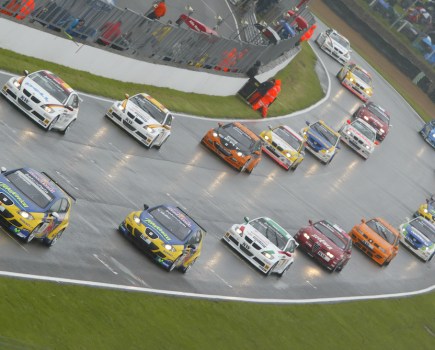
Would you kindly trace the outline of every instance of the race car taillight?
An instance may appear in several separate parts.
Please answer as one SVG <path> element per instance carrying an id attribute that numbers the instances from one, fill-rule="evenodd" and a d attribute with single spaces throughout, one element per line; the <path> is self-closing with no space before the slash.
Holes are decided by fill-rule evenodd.
<path id="1" fill-rule="evenodd" d="M 284 251 L 279 251 L 279 253 L 287 256 L 290 257 L 292 256 L 291 253 Z"/>

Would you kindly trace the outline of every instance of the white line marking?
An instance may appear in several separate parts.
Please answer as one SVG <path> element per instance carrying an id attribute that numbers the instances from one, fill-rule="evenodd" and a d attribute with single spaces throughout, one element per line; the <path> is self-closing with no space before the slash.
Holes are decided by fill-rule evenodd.
<path id="1" fill-rule="evenodd" d="M 130 270 L 129 269 L 114 258 L 112 257 L 109 258 L 113 261 L 113 262 L 120 270 L 128 275 L 132 278 L 133 278 L 132 284 L 135 284 L 134 281 L 138 282 L 147 287 L 149 287 L 149 285 L 139 277 L 137 276 Z"/>
<path id="2" fill-rule="evenodd" d="M 309 285 L 315 289 L 316 289 L 318 288 L 311 283 L 309 282 L 311 281 L 306 280 L 306 281 Z"/>
<path id="3" fill-rule="evenodd" d="M 223 282 L 230 288 L 233 288 L 227 281 L 218 274 L 212 269 L 210 268 L 209 270 L 217 277 Z"/>
<path id="4" fill-rule="evenodd" d="M 9 232 L 2 228 L 1 227 L 1 231 L 2 231 L 16 244 L 21 247 L 24 251 L 28 252 L 28 250 L 12 236 Z"/>
<path id="5" fill-rule="evenodd" d="M 119 273 L 114 270 L 106 263 L 101 259 L 99 258 L 97 254 L 93 254 L 94 257 L 99 261 L 108 269 L 114 274 L 116 275 Z"/>
<path id="6" fill-rule="evenodd" d="M 371 300 L 378 299 L 388 299 L 413 296 L 431 292 L 435 289 L 435 285 L 419 290 L 410 292 L 396 293 L 377 295 L 342 297 L 326 298 L 308 299 L 279 299 L 257 298 L 252 298 L 225 296 L 192 293 L 175 291 L 163 290 L 139 287 L 113 284 L 80 280 L 43 276 L 18 273 L 4 271 L 0 271 L 0 276 L 11 277 L 26 279 L 48 281 L 59 283 L 97 287 L 109 288 L 117 290 L 143 292 L 164 295 L 190 297 L 200 299 L 231 301 L 237 301 L 257 303 L 268 304 L 297 304 L 320 303 L 325 303 L 349 301 Z"/>

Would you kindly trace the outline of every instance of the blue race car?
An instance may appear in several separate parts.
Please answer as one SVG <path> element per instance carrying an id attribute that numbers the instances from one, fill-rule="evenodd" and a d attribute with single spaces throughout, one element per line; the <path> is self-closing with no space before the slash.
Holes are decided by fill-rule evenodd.
<path id="1" fill-rule="evenodd" d="M 425 124 L 421 130 L 420 129 L 420 134 L 423 136 L 424 140 L 430 144 L 434 149 L 435 147 L 435 120 L 432 120 Z"/>
<path id="2" fill-rule="evenodd" d="M 161 205 L 151 208 L 147 205 L 144 205 L 144 210 L 131 212 L 119 226 L 119 230 L 123 235 L 132 240 L 137 247 L 170 272 L 176 268 L 180 270 L 184 273 L 188 271 L 200 255 L 203 241 L 206 231 L 187 214 L 181 208 L 170 205 Z"/>
<path id="3" fill-rule="evenodd" d="M 421 216 L 416 218 L 402 224 L 399 229 L 400 235 L 400 240 L 402 244 L 421 259 L 426 262 L 430 261 L 435 256 L 435 225 Z"/>

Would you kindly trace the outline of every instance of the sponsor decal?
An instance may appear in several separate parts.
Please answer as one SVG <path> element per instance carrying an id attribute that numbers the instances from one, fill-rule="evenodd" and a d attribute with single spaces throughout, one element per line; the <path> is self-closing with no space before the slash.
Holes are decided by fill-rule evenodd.
<path id="1" fill-rule="evenodd" d="M 184 213 L 180 212 L 177 210 L 173 210 L 172 208 L 168 208 L 180 221 L 184 223 L 187 227 L 192 228 L 192 224 L 190 220 L 188 218 Z"/>
<path id="2" fill-rule="evenodd" d="M 326 246 L 326 247 L 328 250 L 332 250 L 332 248 L 325 239 L 324 239 L 318 235 L 317 234 L 313 234 L 312 237 L 315 237 L 317 240 L 319 242 Z"/>
<path id="3" fill-rule="evenodd" d="M 29 169 L 27 170 L 28 174 L 29 174 L 41 184 L 44 185 L 45 188 L 52 193 L 55 193 L 57 189 L 51 181 L 37 172 L 32 169 Z"/>
<path id="4" fill-rule="evenodd" d="M 18 201 L 22 206 L 22 207 L 27 208 L 29 207 L 27 203 L 20 197 L 21 196 L 6 184 L 2 182 L 0 182 L 0 188 L 4 189 L 6 191 Z"/>
<path id="5" fill-rule="evenodd" d="M 160 235 L 164 237 L 167 241 L 170 241 L 171 239 L 164 231 L 162 228 L 153 221 L 150 219 L 148 218 L 144 220 L 144 223 L 148 224 L 149 226 L 153 228 L 157 231 L 158 231 Z"/>

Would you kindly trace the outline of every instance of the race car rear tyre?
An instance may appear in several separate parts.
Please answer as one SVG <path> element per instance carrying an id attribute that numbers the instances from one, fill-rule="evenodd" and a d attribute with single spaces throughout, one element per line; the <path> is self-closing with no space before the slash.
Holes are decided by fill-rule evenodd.
<path id="1" fill-rule="evenodd" d="M 46 238 L 45 237 L 44 242 L 47 247 L 51 247 L 51 246 L 55 245 L 62 235 L 64 231 L 64 229 L 63 229 L 51 240 L 50 240 Z"/>
<path id="2" fill-rule="evenodd" d="M 181 272 L 184 273 L 185 273 L 190 270 L 190 269 L 195 263 L 197 259 L 196 258 L 186 267 L 182 266 L 181 268 Z"/>
<path id="3" fill-rule="evenodd" d="M 177 266 L 177 265 L 179 262 L 183 257 L 181 254 L 173 263 L 169 266 L 168 271 L 169 272 L 173 271 Z"/>
<path id="4" fill-rule="evenodd" d="M 266 276 L 270 276 L 273 271 L 277 265 L 278 263 L 277 261 L 265 274 Z"/>
<path id="5" fill-rule="evenodd" d="M 57 118 L 56 116 L 48 126 L 46 129 L 48 131 L 52 130 L 55 125 L 57 122 L 59 118 L 59 116 L 57 116 Z"/>
<path id="6" fill-rule="evenodd" d="M 69 131 L 69 130 L 72 125 L 73 125 L 74 121 L 74 119 L 72 122 L 67 125 L 65 129 L 60 132 L 64 135 Z"/>

